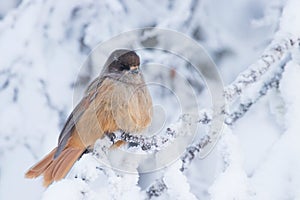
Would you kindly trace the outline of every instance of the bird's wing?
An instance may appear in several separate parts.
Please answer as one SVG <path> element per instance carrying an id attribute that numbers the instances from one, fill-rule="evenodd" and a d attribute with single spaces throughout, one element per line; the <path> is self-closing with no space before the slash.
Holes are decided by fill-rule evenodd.
<path id="1" fill-rule="evenodd" d="M 54 158 L 57 158 L 60 154 L 64 148 L 72 134 L 75 127 L 75 126 L 83 114 L 90 104 L 94 99 L 97 93 L 98 88 L 101 84 L 103 80 L 99 77 L 98 77 L 89 85 L 82 100 L 79 103 L 72 112 L 68 118 L 60 134 L 58 141 L 58 145 L 57 150 L 55 153 Z"/>

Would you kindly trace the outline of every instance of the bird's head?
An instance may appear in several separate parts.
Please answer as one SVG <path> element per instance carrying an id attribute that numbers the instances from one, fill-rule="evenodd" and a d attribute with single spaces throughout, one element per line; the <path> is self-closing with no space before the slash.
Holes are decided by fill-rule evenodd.
<path id="1" fill-rule="evenodd" d="M 139 57 L 134 51 L 125 49 L 120 49 L 113 52 L 112 52 L 107 61 L 106 64 L 107 69 L 105 70 L 109 73 L 126 74 L 130 73 L 131 74 L 138 74 L 139 72 L 140 59 Z"/>
<path id="2" fill-rule="evenodd" d="M 104 68 L 100 76 L 101 77 L 105 78 L 106 77 L 111 78 L 117 80 L 121 82 L 132 84 L 139 84 L 144 83 L 143 76 L 141 72 L 140 71 L 140 59 L 138 55 L 132 50 L 124 49 L 119 49 L 112 52 L 106 62 L 104 66 Z"/>

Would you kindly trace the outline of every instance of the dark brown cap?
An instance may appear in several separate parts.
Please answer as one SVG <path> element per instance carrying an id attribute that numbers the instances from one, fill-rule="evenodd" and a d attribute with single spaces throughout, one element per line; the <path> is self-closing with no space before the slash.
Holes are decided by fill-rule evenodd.
<path id="1" fill-rule="evenodd" d="M 134 51 L 126 49 L 118 49 L 111 53 L 105 65 L 107 68 L 106 70 L 109 72 L 117 72 L 126 70 L 130 70 L 130 67 L 133 66 L 139 66 L 140 64 L 140 59 L 139 57 Z"/>

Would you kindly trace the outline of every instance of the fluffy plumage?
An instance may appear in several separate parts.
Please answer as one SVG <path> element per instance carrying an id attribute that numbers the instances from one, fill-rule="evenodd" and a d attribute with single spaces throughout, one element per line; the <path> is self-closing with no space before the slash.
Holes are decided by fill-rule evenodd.
<path id="1" fill-rule="evenodd" d="M 47 186 L 53 182 L 64 178 L 78 158 L 84 153 L 87 148 L 92 148 L 96 140 L 103 137 L 104 134 L 120 130 L 127 132 L 131 132 L 138 133 L 143 131 L 150 124 L 152 115 L 152 100 L 142 75 L 138 68 L 140 61 L 138 56 L 134 51 L 124 50 L 115 50 L 109 57 L 100 76 L 89 85 L 83 98 L 70 115 L 59 137 L 58 146 L 54 149 L 39 162 L 26 172 L 26 178 L 33 178 L 44 175 L 44 185 Z"/>

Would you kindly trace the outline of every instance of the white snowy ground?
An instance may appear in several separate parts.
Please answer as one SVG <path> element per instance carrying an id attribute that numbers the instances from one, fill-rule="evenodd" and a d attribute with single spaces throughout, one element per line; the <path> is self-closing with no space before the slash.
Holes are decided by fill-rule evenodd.
<path id="1" fill-rule="evenodd" d="M 79 97 L 74 97 L 74 88 L 82 88 L 101 71 L 99 66 L 93 65 L 84 69 L 80 68 L 89 53 L 98 43 L 106 40 L 122 32 L 136 28 L 152 26 L 173 29 L 188 35 L 203 44 L 218 66 L 225 84 L 229 83 L 250 64 L 256 60 L 273 37 L 278 28 L 280 15 L 286 1 L 235 0 L 225 1 L 216 0 L 188 1 L 131 1 L 127 0 L 87 1 L 22 0 L 20 6 L 13 8 L 19 3 L 0 3 L 0 15 L 5 15 L 0 22 L 0 176 L 0 199 L 59 199 L 101 199 L 138 197 L 144 197 L 139 191 L 139 187 L 127 188 L 136 182 L 138 177 L 127 177 L 125 183 L 113 175 L 108 180 L 105 175 L 90 171 L 90 178 L 97 177 L 96 189 L 81 180 L 68 179 L 53 185 L 46 191 L 41 185 L 41 179 L 33 180 L 24 179 L 24 172 L 54 147 L 63 124 Z M 278 91 L 273 91 L 252 107 L 250 111 L 230 129 L 225 129 L 223 137 L 212 154 L 203 160 L 195 159 L 184 177 L 172 169 L 168 171 L 169 192 L 161 198 L 178 199 L 194 198 L 206 199 L 300 199 L 300 149 L 299 140 L 300 94 L 297 90 L 300 73 L 299 58 L 296 53 L 287 66 Z M 284 30 L 299 35 L 299 17 L 297 17 L 298 0 L 293 0 L 285 13 Z M 141 51 L 142 57 L 180 69 L 188 77 L 193 77 L 190 69 L 178 66 L 183 63 L 172 60 L 161 61 L 160 53 L 147 54 Z M 174 107 L 164 92 L 153 93 L 154 101 L 163 105 L 168 109 L 167 116 L 170 121 L 175 120 Z M 146 80 L 162 80 L 169 83 L 172 79 L 166 74 L 144 68 Z M 208 99 L 206 90 L 197 94 L 204 99 Z M 204 87 L 192 78 L 196 90 Z M 192 193 L 184 193 L 188 188 L 187 181 L 190 185 Z M 93 164 L 89 157 L 85 157 L 87 164 Z M 118 183 L 118 185 L 106 187 L 110 183 Z M 201 108 L 208 102 L 202 103 L 199 99 Z M 117 196 L 124 191 L 129 192 L 121 196 Z"/>

